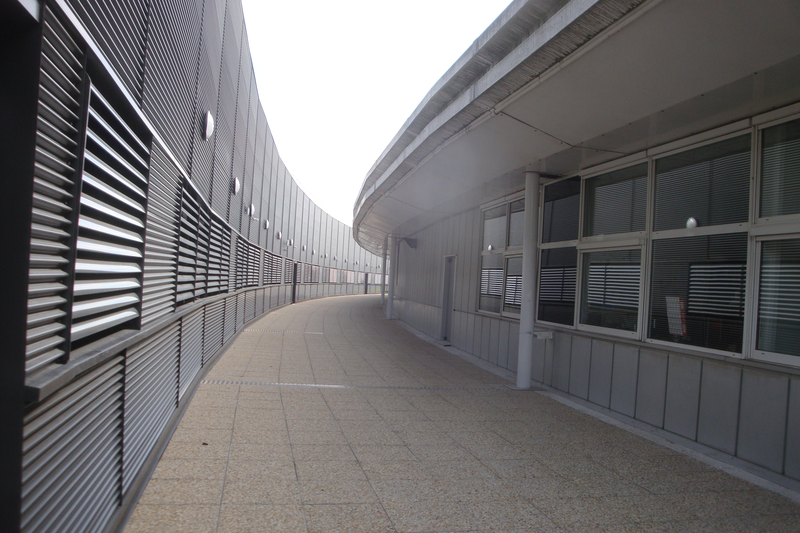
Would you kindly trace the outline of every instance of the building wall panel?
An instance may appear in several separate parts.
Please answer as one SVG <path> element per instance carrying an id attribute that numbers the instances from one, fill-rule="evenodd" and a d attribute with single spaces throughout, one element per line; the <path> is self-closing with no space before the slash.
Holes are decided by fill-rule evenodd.
<path id="1" fill-rule="evenodd" d="M 702 362 L 698 359 L 671 353 L 669 357 L 668 368 L 668 379 L 665 402 L 664 429 L 693 440 L 696 438 Z"/>
<path id="2" fill-rule="evenodd" d="M 700 402 L 697 441 L 730 454 L 735 454 L 736 450 L 737 420 L 739 408 L 739 396 L 741 384 L 741 372 L 739 368 L 718 363 L 704 361 L 701 382 Z"/>
<path id="3" fill-rule="evenodd" d="M 641 350 L 639 356 L 637 400 L 635 417 L 656 427 L 663 427 L 665 396 L 668 362 L 667 354 L 650 350 Z"/>
<path id="4" fill-rule="evenodd" d="M 780 374 L 750 370 L 744 370 L 742 376 L 740 417 L 739 421 L 737 455 L 744 459 L 777 472 L 782 472 L 784 462 L 787 410 L 789 391 L 789 378 Z"/>
<path id="5" fill-rule="evenodd" d="M 588 400 L 592 402 L 607 408 L 610 406 L 610 400 L 611 382 L 613 366 L 613 360 L 614 344 L 607 341 L 593 340 L 592 345 L 591 364 Z"/>

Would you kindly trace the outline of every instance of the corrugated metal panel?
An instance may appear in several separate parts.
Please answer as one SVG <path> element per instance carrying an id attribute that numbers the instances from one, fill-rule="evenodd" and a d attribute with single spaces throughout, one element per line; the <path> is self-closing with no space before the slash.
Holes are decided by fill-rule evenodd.
<path id="1" fill-rule="evenodd" d="M 149 0 L 67 0 L 78 16 L 89 31 L 102 51 L 109 60 L 129 92 L 140 101 L 142 97 L 142 82 L 145 53 L 146 27 Z"/>
<path id="2" fill-rule="evenodd" d="M 224 325 L 223 332 L 223 342 L 225 342 L 232 337 L 236 330 L 236 322 L 237 300 L 236 295 L 225 299 Z"/>
<path id="3" fill-rule="evenodd" d="M 184 169 L 189 169 L 190 147 L 194 122 L 194 100 L 197 78 L 197 63 L 201 20 L 196 0 L 150 1 L 150 8 L 147 41 L 147 60 L 144 66 L 143 99 L 142 108 L 163 136 L 165 141 Z"/>
<path id="4" fill-rule="evenodd" d="M 225 306 L 225 301 L 223 300 L 208 305 L 204 307 L 203 355 L 203 364 L 210 360 L 211 358 L 223 344 L 223 330 Z"/>
<path id="5" fill-rule="evenodd" d="M 100 336 L 125 327 L 135 328 L 139 314 L 140 292 L 142 276 L 143 242 L 147 179 L 150 155 L 147 141 L 133 131 L 129 125 L 93 87 L 91 91 L 80 208 L 71 338 L 73 348 L 96 339 Z"/>
<path id="6" fill-rule="evenodd" d="M 99 367 L 84 374 L 40 404 L 29 410 L 24 419 L 21 531 L 100 531 L 120 503 L 123 383 L 122 356 L 116 356 Z"/>
<path id="7" fill-rule="evenodd" d="M 75 216 L 72 206 L 75 188 L 74 179 L 78 160 L 81 98 L 80 89 L 83 77 L 83 52 L 50 10 L 45 6 L 43 21 L 42 60 L 41 64 L 34 183 L 30 262 L 29 269 L 26 374 L 30 376 L 66 354 L 67 287 L 65 281 L 69 275 L 68 261 L 70 232 Z"/>
<path id="8" fill-rule="evenodd" d="M 143 343 L 128 350 L 125 360 L 125 419 L 123 441 L 123 493 L 127 492 L 148 455 L 177 405 L 178 389 L 178 368 L 180 323 L 175 322 Z"/>
<path id="9" fill-rule="evenodd" d="M 178 235 L 180 212 L 180 197 L 181 177 L 157 143 L 152 152 L 145 244 L 142 307 L 142 324 L 144 325 L 171 312 L 175 307 L 176 265 L 178 258 Z"/>
<path id="10" fill-rule="evenodd" d="M 180 376 L 180 390 L 179 397 L 182 398 L 192 381 L 199 371 L 202 365 L 203 320 L 204 312 L 202 308 L 184 317 L 181 322 L 181 333 L 180 364 L 179 368 Z"/>
<path id="11" fill-rule="evenodd" d="M 255 317 L 256 313 L 256 301 L 257 291 L 250 291 L 245 294 L 245 320 L 249 321 Z"/>
<path id="12" fill-rule="evenodd" d="M 292 283 L 293 278 L 294 262 L 289 258 L 284 258 L 284 277 L 283 281 L 286 285 Z"/>
<path id="13" fill-rule="evenodd" d="M 244 322 L 245 318 L 245 307 L 246 293 L 236 295 L 236 331 L 240 330 Z"/>

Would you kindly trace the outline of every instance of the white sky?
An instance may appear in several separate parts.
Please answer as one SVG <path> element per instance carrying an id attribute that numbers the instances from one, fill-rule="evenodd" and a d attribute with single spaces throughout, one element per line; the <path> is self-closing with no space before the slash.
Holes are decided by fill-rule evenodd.
<path id="1" fill-rule="evenodd" d="M 353 204 L 368 171 L 431 87 L 505 8 L 511 0 L 340 0 L 243 0 L 246 24 L 260 99 L 282 159 L 294 178 L 317 205 L 344 223 L 352 225 Z"/>

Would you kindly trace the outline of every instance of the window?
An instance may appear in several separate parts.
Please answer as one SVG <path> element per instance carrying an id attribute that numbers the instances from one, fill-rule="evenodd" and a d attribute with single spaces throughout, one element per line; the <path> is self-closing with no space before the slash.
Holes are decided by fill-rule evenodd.
<path id="1" fill-rule="evenodd" d="M 644 231 L 646 218 L 647 178 L 647 163 L 638 165 L 585 180 L 584 237 Z"/>
<path id="2" fill-rule="evenodd" d="M 762 242 L 761 254 L 756 349 L 760 351 L 800 356 L 800 238 Z"/>
<path id="3" fill-rule="evenodd" d="M 577 281 L 577 251 L 576 244 L 579 234 L 581 177 L 574 177 L 545 186 L 543 196 L 541 249 L 538 291 L 537 320 L 570 326 L 574 326 L 576 279 Z"/>
<path id="4" fill-rule="evenodd" d="M 583 279 L 581 297 L 581 310 L 580 323 L 585 325 L 633 332 L 637 332 L 641 263 L 641 250 L 608 250 L 582 253 L 582 262 Z"/>
<path id="5" fill-rule="evenodd" d="M 760 217 L 766 217 L 796 214 L 800 213 L 800 120 L 796 120 L 763 130 L 762 139 Z"/>
<path id="6" fill-rule="evenodd" d="M 519 199 L 487 209 L 482 212 L 483 226 L 480 279 L 480 290 L 478 306 L 480 311 L 505 315 L 518 316 L 520 311 L 522 296 L 521 282 L 522 278 L 522 258 L 520 254 L 524 232 L 524 199 Z"/>

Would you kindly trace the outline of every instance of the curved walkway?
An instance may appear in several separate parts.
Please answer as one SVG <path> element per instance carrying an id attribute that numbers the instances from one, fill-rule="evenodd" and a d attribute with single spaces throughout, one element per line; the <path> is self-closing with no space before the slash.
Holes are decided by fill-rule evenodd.
<path id="1" fill-rule="evenodd" d="M 198 389 L 133 514 L 125 532 L 330 532 L 725 531 L 800 531 L 800 505 L 536 393 L 514 390 L 510 383 L 428 343 L 382 317 L 378 295 L 325 298 L 284 307 L 251 324 L 219 360 Z"/>

